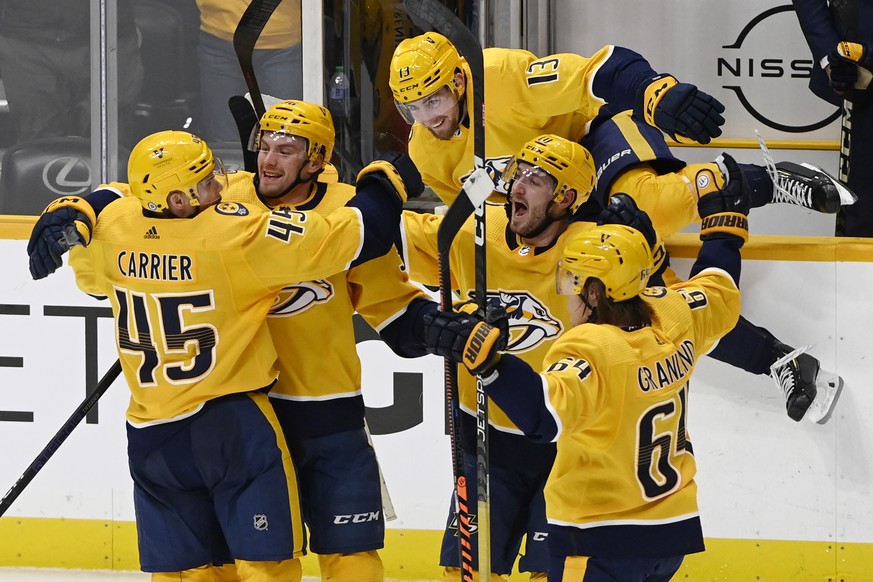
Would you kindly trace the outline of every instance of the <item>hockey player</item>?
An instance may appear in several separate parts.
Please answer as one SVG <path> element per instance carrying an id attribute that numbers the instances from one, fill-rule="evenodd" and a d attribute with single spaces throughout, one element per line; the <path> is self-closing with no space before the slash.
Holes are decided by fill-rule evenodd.
<path id="1" fill-rule="evenodd" d="M 570 321 L 567 331 L 552 344 L 541 366 L 509 353 L 499 354 L 514 339 L 475 317 L 456 312 L 442 313 L 428 321 L 427 342 L 438 354 L 464 364 L 473 373 L 482 375 L 486 393 L 534 443 L 557 443 L 557 457 L 545 487 L 550 555 L 548 581 L 669 581 L 687 555 L 705 550 L 694 481 L 696 466 L 687 424 L 688 389 L 697 359 L 736 323 L 740 312 L 740 250 L 747 236 L 748 194 L 741 188 L 732 187 L 703 196 L 700 203 L 702 245 L 688 281 L 667 287 L 645 288 L 654 264 L 648 236 L 625 225 L 606 224 L 569 237 L 559 255 L 555 285 L 566 298 Z"/>
<path id="2" fill-rule="evenodd" d="M 677 138 L 688 137 L 705 143 L 720 133 L 722 105 L 711 97 L 668 76 L 657 76 L 639 55 L 621 47 L 606 46 L 589 59 L 568 53 L 538 59 L 528 51 L 492 48 L 484 50 L 485 73 L 486 165 L 493 176 L 496 192 L 506 192 L 505 165 L 524 143 L 543 133 L 552 133 L 581 143 L 593 154 L 598 180 L 591 205 L 596 213 L 613 193 L 629 193 L 650 216 L 660 235 L 667 237 L 699 218 L 696 213 L 698 199 L 713 189 L 724 187 L 730 177 L 718 162 L 688 165 L 672 156 L 660 129 Z M 472 170 L 472 137 L 466 112 L 472 104 L 469 67 L 448 39 L 435 32 L 402 41 L 395 51 L 389 80 L 398 108 L 412 126 L 409 141 L 409 154 L 421 171 L 424 183 L 449 205 Z M 768 331 L 741 318 L 736 330 L 721 342 L 711 356 L 755 374 L 770 374 L 786 398 L 788 417 L 825 422 L 843 382 L 836 374 L 820 370 L 820 362 L 802 348 L 797 350 L 779 341 Z M 842 184 L 815 166 L 781 162 L 771 171 L 753 164 L 738 164 L 732 178 L 745 180 L 749 188 L 752 208 L 779 201 L 827 213 L 836 213 L 842 205 L 854 203 L 854 195 Z M 815 401 L 819 391 L 826 396 Z"/>
<path id="3" fill-rule="evenodd" d="M 328 216 L 285 207 L 270 211 L 241 202 L 221 202 L 222 185 L 215 173 L 216 163 L 206 143 L 186 132 L 168 131 L 146 137 L 133 149 L 128 166 L 131 194 L 103 207 L 98 222 L 92 206 L 76 196 L 55 200 L 37 222 L 28 249 L 34 279 L 54 271 L 71 239 L 87 248 L 74 250 L 71 260 L 80 288 L 89 294 L 107 296 L 112 304 L 123 370 L 132 394 L 127 414 L 129 462 L 133 479 L 141 566 L 155 580 L 213 580 L 214 564 L 235 560 L 239 578 L 246 581 L 301 580 L 300 562 L 305 542 L 295 473 L 276 415 L 266 395 L 278 375 L 275 350 L 267 324 L 267 313 L 284 287 L 297 281 L 329 276 L 359 262 L 384 254 L 391 246 L 396 222 L 407 192 L 394 167 L 382 161 L 358 183 L 358 194 Z M 232 174 L 232 181 L 252 179 Z"/>
<path id="4" fill-rule="evenodd" d="M 384 546 L 385 517 L 383 513 L 378 464 L 365 427 L 363 398 L 361 391 L 361 366 L 356 349 L 353 315 L 357 311 L 394 351 L 407 358 L 427 354 L 420 343 L 422 310 L 435 311 L 439 307 L 409 282 L 396 251 L 325 279 L 306 281 L 284 288 L 267 321 L 278 352 L 279 379 L 269 394 L 297 466 L 303 509 L 311 550 L 318 555 L 322 579 L 337 582 L 377 582 L 383 580 L 383 568 L 377 551 Z M 327 184 L 315 181 L 332 154 L 335 135 L 330 113 L 322 107 L 299 101 L 283 101 L 273 105 L 261 119 L 258 138 L 258 188 L 241 201 L 264 208 L 280 206 L 330 215 L 354 194 L 353 186 L 336 182 Z M 336 515 L 361 515 L 378 516 L 365 521 L 337 520 Z M 410 172 L 417 173 L 407 157 Z M 319 342 L 311 341 L 319 333 Z"/>
<path id="5" fill-rule="evenodd" d="M 554 293 L 550 273 L 563 244 L 576 233 L 591 227 L 598 216 L 590 207 L 583 212 L 595 183 L 595 171 L 591 155 L 581 144 L 552 135 L 539 137 L 527 143 L 507 167 L 506 176 L 511 192 L 505 211 L 494 203 L 486 206 L 487 281 L 489 303 L 502 306 L 508 312 L 510 336 L 507 349 L 537 367 L 551 345 L 570 324 L 565 301 Z M 526 530 L 527 545 L 519 564 L 519 571 L 545 572 L 544 525 L 537 525 L 536 516 L 542 514 L 542 499 L 537 497 L 537 479 L 545 479 L 550 467 L 549 453 L 517 437 L 519 430 L 499 409 L 491 408 L 490 415 L 492 516 L 492 569 L 497 574 L 508 574 Z M 429 285 L 437 284 L 437 232 L 442 219 L 438 216 L 404 213 L 404 254 L 413 279 Z M 471 221 L 460 231 L 451 249 L 453 284 L 465 298 L 472 295 L 476 279 L 473 261 L 474 226 Z M 475 386 L 471 378 L 461 375 L 460 383 L 463 434 L 475 435 Z M 456 537 L 450 527 L 446 527 L 441 564 L 449 568 L 445 580 L 457 579 Z M 466 456 L 468 479 L 475 477 L 475 456 Z M 734 160 L 725 154 L 724 165 L 735 175 L 740 172 Z M 633 214 L 626 219 L 619 211 L 613 218 L 636 226 Z M 468 439 L 464 450 L 475 451 L 475 443 Z M 737 180 L 733 187 L 746 187 L 745 181 Z M 663 250 L 657 251 L 660 263 L 666 258 Z M 656 249 L 663 248 L 652 238 Z M 516 483 L 511 488 L 502 483 Z"/>
<path id="6" fill-rule="evenodd" d="M 509 335 L 508 350 L 538 368 L 551 344 L 569 327 L 570 317 L 565 300 L 554 292 L 554 268 L 566 236 L 589 229 L 593 222 L 570 222 L 570 216 L 586 200 L 594 185 L 594 168 L 590 155 L 581 144 L 554 136 L 543 136 L 528 143 L 506 170 L 512 183 L 511 208 L 504 209 L 503 205 L 487 204 L 485 241 L 488 251 L 487 272 L 489 305 L 500 305 L 507 311 Z M 545 580 L 547 568 L 545 509 L 542 490 L 554 460 L 555 446 L 535 444 L 522 437 L 519 429 L 499 407 L 489 407 L 489 432 L 492 570 L 494 579 L 508 577 L 519 554 L 522 538 L 527 534 L 526 546 L 518 563 L 519 572 L 533 572 L 531 579 Z M 442 217 L 404 212 L 403 234 L 406 263 L 413 279 L 428 285 L 437 285 L 437 233 Z M 476 389 L 473 377 L 459 373 L 459 387 L 465 471 L 469 482 L 475 482 Z M 472 220 L 460 230 L 451 248 L 453 287 L 459 290 L 463 299 L 471 297 L 476 280 L 472 254 L 475 234 Z M 443 539 L 440 563 L 445 569 L 443 581 L 460 581 L 453 503 Z M 478 546 L 473 542 L 474 564 L 478 563 Z"/>

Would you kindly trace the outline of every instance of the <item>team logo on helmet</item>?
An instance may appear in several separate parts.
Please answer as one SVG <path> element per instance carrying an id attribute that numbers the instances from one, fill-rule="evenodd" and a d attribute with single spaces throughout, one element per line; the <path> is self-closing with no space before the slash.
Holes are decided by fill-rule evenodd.
<path id="1" fill-rule="evenodd" d="M 268 317 L 287 317 L 296 315 L 316 305 L 328 302 L 335 296 L 333 284 L 326 280 L 316 280 L 301 283 L 282 289 L 271 307 Z"/>

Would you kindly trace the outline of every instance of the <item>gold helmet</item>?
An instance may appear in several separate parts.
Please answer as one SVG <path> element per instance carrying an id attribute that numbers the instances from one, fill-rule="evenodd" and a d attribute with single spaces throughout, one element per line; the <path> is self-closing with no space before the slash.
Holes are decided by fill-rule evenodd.
<path id="1" fill-rule="evenodd" d="M 446 109 L 443 105 L 454 105 L 461 99 L 461 89 L 454 81 L 455 71 L 461 68 L 462 58 L 452 43 L 444 36 L 435 32 L 429 32 L 412 38 L 401 41 L 393 53 L 389 73 L 389 85 L 392 91 L 396 106 L 408 123 L 414 123 L 415 117 L 409 109 L 408 104 L 425 98 L 445 87 L 450 91 L 443 103 L 437 104 L 440 110 Z"/>
<path id="2" fill-rule="evenodd" d="M 200 183 L 211 177 L 216 168 L 216 160 L 207 144 L 197 136 L 184 131 L 167 130 L 155 133 L 143 138 L 133 149 L 129 158 L 128 169 L 128 178 L 132 194 L 138 198 L 145 209 L 154 212 L 161 212 L 167 209 L 167 196 L 174 191 L 180 191 L 187 195 L 192 206 L 200 206 L 197 194 Z"/>
<path id="3" fill-rule="evenodd" d="M 582 293 L 588 278 L 596 278 L 604 283 L 607 297 L 617 302 L 637 297 L 646 287 L 653 268 L 653 255 L 648 243 L 642 233 L 628 226 L 617 224 L 605 224 L 590 229 L 576 236 L 568 242 L 564 249 L 556 271 L 556 289 L 559 294 L 576 295 Z"/>
<path id="4" fill-rule="evenodd" d="M 502 178 L 507 184 L 507 190 L 510 190 L 512 181 L 520 177 L 518 162 L 525 162 L 548 173 L 556 182 L 553 199 L 557 203 L 563 202 L 567 190 L 576 190 L 576 198 L 571 209 L 571 213 L 588 199 L 595 184 L 595 170 L 593 158 L 589 151 L 579 143 L 551 134 L 546 134 L 529 141 L 523 146 L 519 153 L 514 156 L 507 165 Z"/>
<path id="5" fill-rule="evenodd" d="M 303 101 L 293 100 L 285 100 L 275 104 L 266 111 L 260 120 L 257 147 L 261 136 L 265 133 L 275 133 L 301 137 L 307 140 L 307 156 L 310 161 L 315 161 L 318 155 L 324 153 L 324 162 L 330 162 L 335 144 L 335 132 L 331 113 L 324 107 Z"/>

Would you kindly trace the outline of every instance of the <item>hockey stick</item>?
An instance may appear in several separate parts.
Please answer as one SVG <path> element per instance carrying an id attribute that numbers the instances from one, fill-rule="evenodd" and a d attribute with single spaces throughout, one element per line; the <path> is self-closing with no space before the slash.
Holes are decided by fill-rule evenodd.
<path id="1" fill-rule="evenodd" d="M 249 146 L 252 133 L 259 122 L 258 118 L 251 103 L 243 96 L 236 95 L 230 97 L 228 103 L 229 108 L 237 126 L 243 155 L 244 165 L 244 169 L 248 172 L 257 173 L 257 153 L 251 150 Z"/>
<path id="2" fill-rule="evenodd" d="M 4 515 L 7 510 L 62 444 L 119 375 L 121 371 L 121 362 L 117 360 L 107 371 L 91 393 L 86 397 L 60 429 L 50 440 L 6 494 L 0 501 L 0 516 Z"/>
<path id="3" fill-rule="evenodd" d="M 848 87 L 844 96 L 841 113 L 841 129 L 838 178 L 842 183 L 848 185 L 850 169 L 851 135 L 853 100 L 854 88 Z M 846 30 L 847 40 L 852 41 L 857 41 L 858 7 L 858 0 L 841 0 L 832 3 Z M 835 236 L 843 236 L 845 232 L 845 209 L 841 207 L 837 214 L 835 229 Z"/>
<path id="4" fill-rule="evenodd" d="M 485 138 L 483 111 L 484 91 L 484 69 L 482 49 L 475 35 L 445 6 L 437 0 L 405 0 L 405 5 L 409 14 L 427 23 L 450 40 L 467 61 L 472 74 L 467 91 L 472 90 L 472 111 L 469 112 L 474 142 L 474 171 L 465 183 L 462 192 L 449 209 L 438 230 L 438 246 L 440 269 L 441 309 L 451 311 L 451 285 L 449 262 L 449 250 L 456 234 L 470 215 L 475 212 L 475 300 L 482 315 L 486 315 L 487 301 L 484 202 L 493 190 L 493 183 L 484 170 Z M 477 435 L 476 439 L 478 570 L 487 577 L 491 576 L 489 466 L 488 455 L 488 403 L 481 377 L 477 377 Z M 465 544 L 472 547 L 464 471 L 463 452 L 456 426 L 459 410 L 456 365 L 446 361 L 446 391 L 452 441 L 453 465 L 456 487 L 462 573 L 462 580 L 472 580 L 472 556 L 465 553 Z"/>
<path id="5" fill-rule="evenodd" d="M 255 45 L 264 27 L 281 0 L 252 0 L 240 19 L 234 34 L 233 41 L 234 48 L 253 103 L 256 114 L 259 120 L 266 111 L 254 72 L 252 58 Z"/>

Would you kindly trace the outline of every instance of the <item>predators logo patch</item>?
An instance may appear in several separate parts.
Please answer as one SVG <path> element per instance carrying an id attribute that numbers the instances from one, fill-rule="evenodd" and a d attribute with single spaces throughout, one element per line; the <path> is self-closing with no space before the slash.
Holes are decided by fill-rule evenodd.
<path id="1" fill-rule="evenodd" d="M 216 205 L 216 212 L 223 215 L 240 216 L 247 216 L 250 212 L 245 206 L 239 203 L 231 202 L 224 202 Z"/>
<path id="2" fill-rule="evenodd" d="M 527 291 L 503 290 L 499 291 L 490 291 L 487 295 L 488 303 L 495 307 L 501 307 L 506 310 L 508 322 L 509 336 L 506 351 L 513 353 L 522 353 L 536 348 L 544 341 L 548 341 L 560 335 L 563 331 L 563 325 L 560 320 L 556 318 L 542 301 Z M 471 289 L 469 293 L 469 299 L 473 298 L 474 293 Z"/>

